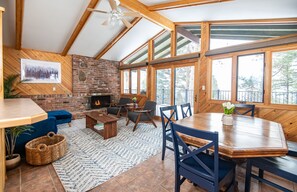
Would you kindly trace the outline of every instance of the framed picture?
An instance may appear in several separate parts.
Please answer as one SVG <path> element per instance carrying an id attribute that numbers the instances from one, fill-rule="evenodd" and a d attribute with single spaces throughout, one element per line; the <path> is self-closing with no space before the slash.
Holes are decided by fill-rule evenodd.
<path id="1" fill-rule="evenodd" d="M 21 81 L 23 81 L 23 83 L 61 83 L 61 64 L 57 62 L 42 61 L 38 60 L 25 59 L 21 59 Z"/>

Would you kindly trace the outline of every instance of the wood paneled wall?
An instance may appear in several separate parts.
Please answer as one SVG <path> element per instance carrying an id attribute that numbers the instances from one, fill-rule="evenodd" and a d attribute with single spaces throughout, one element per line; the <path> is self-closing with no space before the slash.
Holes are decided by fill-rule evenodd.
<path id="1" fill-rule="evenodd" d="M 21 66 L 20 59 L 29 59 L 46 61 L 57 62 L 61 63 L 62 77 L 62 84 L 42 84 L 22 83 L 17 86 L 22 95 L 33 95 L 56 94 L 70 94 L 72 91 L 72 56 L 62 56 L 58 54 L 39 51 L 26 49 L 18 50 L 12 48 L 4 47 L 4 56 L 3 54 L 4 62 L 4 77 L 5 77 L 11 74 L 20 74 L 21 70 Z M 54 88 L 56 89 L 54 92 Z"/>

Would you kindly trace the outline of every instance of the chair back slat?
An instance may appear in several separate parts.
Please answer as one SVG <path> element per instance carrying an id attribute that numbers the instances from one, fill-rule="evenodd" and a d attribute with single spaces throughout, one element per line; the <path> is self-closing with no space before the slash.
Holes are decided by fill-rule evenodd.
<path id="1" fill-rule="evenodd" d="M 185 103 L 187 104 L 182 104 L 181 106 L 181 110 L 183 118 L 185 118 L 191 116 L 192 116 L 192 112 L 191 108 L 190 103 Z"/>
<path id="2" fill-rule="evenodd" d="M 255 105 L 249 104 L 235 104 L 235 108 L 234 112 L 235 114 L 244 115 L 248 115 L 246 114 L 250 113 L 250 116 L 253 117 L 254 117 L 254 115 Z"/>
<path id="3" fill-rule="evenodd" d="M 162 125 L 164 131 L 165 131 L 170 129 L 169 124 L 172 120 L 178 120 L 177 108 L 176 105 L 171 106 L 161 107 L 160 106 L 160 110 Z M 166 115 L 166 112 L 170 114 L 168 115 Z"/>
<path id="4" fill-rule="evenodd" d="M 212 181 L 216 183 L 218 182 L 218 173 L 219 169 L 218 164 L 218 132 L 209 132 L 195 129 L 176 124 L 170 122 L 173 139 L 175 157 L 176 167 L 182 166 L 190 170 L 196 174 L 204 178 Z M 181 134 L 184 136 L 195 137 L 207 141 L 207 143 L 199 148 L 190 149 L 179 134 Z M 208 148 L 213 150 L 213 162 L 214 171 L 199 158 L 199 154 L 204 153 Z M 199 171 L 190 167 L 184 163 L 188 158 L 192 158 L 197 164 L 201 166 L 204 171 Z M 184 152 L 181 152 L 178 147 L 178 145 L 182 146 Z"/>

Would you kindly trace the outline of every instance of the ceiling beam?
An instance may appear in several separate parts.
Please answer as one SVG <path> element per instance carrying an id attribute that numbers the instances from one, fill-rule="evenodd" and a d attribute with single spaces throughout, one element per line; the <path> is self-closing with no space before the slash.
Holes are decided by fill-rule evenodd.
<path id="1" fill-rule="evenodd" d="M 216 3 L 224 2 L 229 1 L 233 1 L 231 0 L 179 0 L 181 1 L 176 1 L 172 2 L 164 3 L 151 6 L 150 6 L 147 8 L 151 11 L 158 11 L 162 10 L 178 8 L 192 6 L 207 4 Z"/>
<path id="2" fill-rule="evenodd" d="M 16 0 L 16 41 L 15 48 L 18 50 L 20 50 L 22 45 L 22 32 L 23 20 L 24 4 L 24 0 Z"/>
<path id="3" fill-rule="evenodd" d="M 177 27 L 176 30 L 176 32 L 180 34 L 186 38 L 192 41 L 193 42 L 197 43 L 198 45 L 199 41 L 199 37 L 195 35 L 193 35 L 193 34 L 182 27 Z"/>
<path id="4" fill-rule="evenodd" d="M 103 50 L 98 54 L 97 55 L 95 58 L 95 59 L 99 59 L 109 50 L 114 46 L 112 45 L 115 45 L 124 35 L 138 23 L 141 19 L 141 17 L 137 18 L 136 18 L 131 22 L 132 26 L 133 27 L 127 28 L 127 27 L 120 32 L 109 44 L 105 46 Z"/>
<path id="5" fill-rule="evenodd" d="M 173 22 L 160 14 L 159 13 L 148 10 L 147 6 L 146 6 L 138 1 L 134 0 L 120 0 L 121 6 L 122 6 L 133 11 L 138 12 L 145 18 L 161 26 L 165 29 L 170 30 L 168 31 L 173 31 L 175 26 Z"/>
<path id="6" fill-rule="evenodd" d="M 84 12 L 78 23 L 75 28 L 66 45 L 63 50 L 61 54 L 62 56 L 66 56 L 71 47 L 79 34 L 82 29 L 86 23 L 90 15 L 91 15 L 91 11 L 88 10 L 88 8 L 94 9 L 96 6 L 100 1 L 101 0 L 91 0 L 88 6 Z"/>

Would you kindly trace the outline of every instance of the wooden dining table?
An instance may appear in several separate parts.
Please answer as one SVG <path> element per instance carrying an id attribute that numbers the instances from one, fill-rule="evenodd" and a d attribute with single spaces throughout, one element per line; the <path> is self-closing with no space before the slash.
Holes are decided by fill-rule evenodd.
<path id="1" fill-rule="evenodd" d="M 255 117 L 239 115 L 233 115 L 233 125 L 227 126 L 222 124 L 222 113 L 199 113 L 177 121 L 174 123 L 196 129 L 215 132 L 216 131 L 219 135 L 219 153 L 224 156 L 231 158 L 242 158 L 276 156 L 284 156 L 288 151 L 287 144 L 281 124 L 271 121 Z M 181 134 L 182 139 L 184 139 L 186 143 L 199 147 L 207 143 L 208 141 L 184 135 Z"/>

